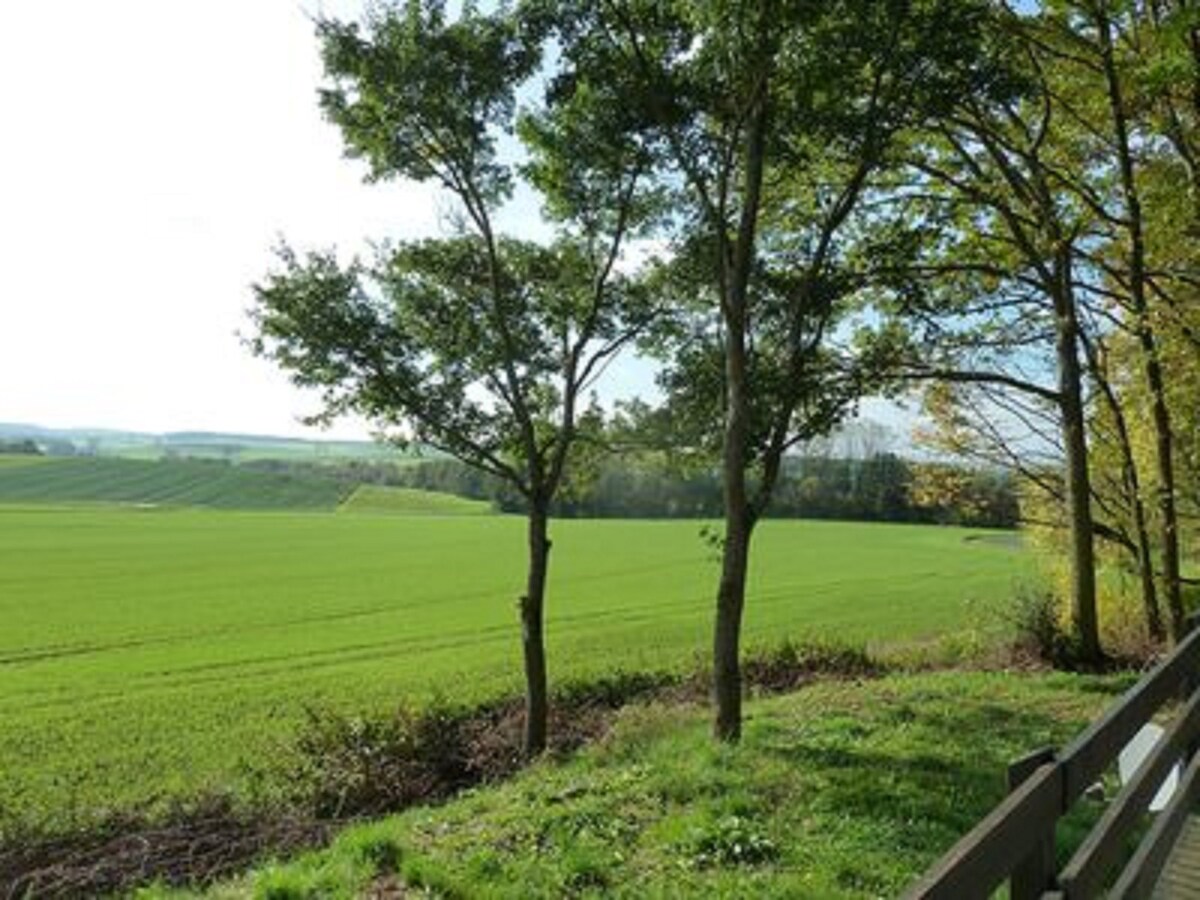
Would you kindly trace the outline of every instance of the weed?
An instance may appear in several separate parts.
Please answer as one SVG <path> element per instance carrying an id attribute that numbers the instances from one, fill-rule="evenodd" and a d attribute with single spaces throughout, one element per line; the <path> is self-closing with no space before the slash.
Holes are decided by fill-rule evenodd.
<path id="1" fill-rule="evenodd" d="M 741 816 L 731 814 L 694 831 L 688 843 L 682 848 L 686 855 L 685 864 L 696 867 L 757 865 L 772 861 L 778 856 L 778 846 L 765 834 L 754 827 L 754 823 Z"/>

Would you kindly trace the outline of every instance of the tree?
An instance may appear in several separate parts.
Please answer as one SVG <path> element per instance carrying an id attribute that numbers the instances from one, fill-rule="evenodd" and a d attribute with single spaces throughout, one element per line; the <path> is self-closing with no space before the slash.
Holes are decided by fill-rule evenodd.
<path id="1" fill-rule="evenodd" d="M 0 441 L 0 455 L 43 455 L 42 451 L 33 439 L 24 439 L 22 440 Z"/>
<path id="2" fill-rule="evenodd" d="M 911 376 L 938 379 L 955 387 L 933 398 L 947 413 L 946 400 L 967 411 L 966 420 L 954 413 L 948 419 L 956 428 L 965 425 L 1029 477 L 1058 492 L 1067 510 L 1070 568 L 1070 609 L 1079 658 L 1090 663 L 1101 659 L 1096 597 L 1095 530 L 1087 439 L 1087 379 L 1081 346 L 1084 324 L 1081 261 L 1094 224 L 1087 200 L 1063 186 L 1063 174 L 1074 160 L 1070 112 L 1055 101 L 1062 73 L 1048 64 L 1032 24 L 1021 15 L 1000 9 L 991 21 L 990 35 L 1004 76 L 988 94 L 965 95 L 944 118 L 930 139 L 912 148 L 912 186 L 899 194 L 898 205 L 918 255 L 914 282 L 894 285 L 901 332 L 920 336 L 899 354 Z M 1051 469 L 1021 459 L 1014 432 L 1035 452 L 1049 452 L 1060 460 L 1061 479 L 1047 476 Z"/>
<path id="3" fill-rule="evenodd" d="M 856 368 L 834 351 L 829 338 L 861 286 L 852 249 L 857 214 L 897 139 L 953 93 L 971 89 L 977 6 L 960 2 L 796 4 L 772 0 L 662 4 L 643 0 L 614 0 L 602 3 L 561 4 L 558 19 L 561 50 L 575 84 L 620 86 L 630 121 L 656 153 L 656 177 L 675 197 L 675 216 L 663 233 L 672 243 L 673 270 L 663 289 L 678 305 L 689 304 L 665 381 L 673 413 L 708 433 L 709 444 L 721 457 L 725 524 L 714 633 L 715 735 L 722 740 L 738 740 L 741 727 L 740 633 L 752 532 L 770 503 L 786 450 L 838 422 L 866 384 Z"/>
<path id="4" fill-rule="evenodd" d="M 256 287 L 254 350 L 289 370 L 295 382 L 322 390 L 321 422 L 351 411 L 371 420 L 392 438 L 432 446 L 511 485 L 523 500 L 528 520 L 528 571 L 519 605 L 526 686 L 525 753 L 538 754 L 546 745 L 548 711 L 544 611 L 549 555 L 548 513 L 576 452 L 599 415 L 584 405 L 590 387 L 608 362 L 647 323 L 645 293 L 616 267 L 625 241 L 649 210 L 637 187 L 644 161 L 636 143 L 609 144 L 612 154 L 558 161 L 546 149 L 578 140 L 577 104 L 551 102 L 518 118 L 514 92 L 540 68 L 542 35 L 534 21 L 502 11 L 486 16 L 469 4 L 450 22 L 439 0 L 376 9 L 363 26 L 324 19 L 317 24 L 328 83 L 320 95 L 324 112 L 340 129 L 349 155 L 366 161 L 370 181 L 406 178 L 438 184 L 458 202 L 457 235 L 378 248 L 373 261 L 341 264 L 333 252 L 298 254 L 284 247 L 280 267 Z M 501 235 L 494 219 L 523 176 L 539 189 L 558 227 L 556 240 L 547 246 Z M 528 159 L 506 162 L 498 142 L 511 140 L 520 119 Z"/>

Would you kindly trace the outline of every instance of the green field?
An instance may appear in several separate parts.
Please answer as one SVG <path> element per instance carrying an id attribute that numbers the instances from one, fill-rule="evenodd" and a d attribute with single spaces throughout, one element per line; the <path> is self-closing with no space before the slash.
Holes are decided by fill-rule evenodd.
<path id="1" fill-rule="evenodd" d="M 365 484 L 358 486 L 339 508 L 340 512 L 401 515 L 455 516 L 462 515 L 485 515 L 495 512 L 492 504 L 448 494 L 409 488 Z"/>
<path id="2" fill-rule="evenodd" d="M 523 576 L 524 520 L 506 516 L 421 517 L 109 508 L 60 509 L 44 507 L 0 507 L 0 821 L 39 821 L 54 827 L 108 808 L 144 804 L 209 788 L 243 785 L 248 766 L 283 747 L 305 704 L 372 710 L 439 691 L 466 700 L 518 689 L 520 669 L 515 607 Z M 906 642 L 969 629 L 978 619 L 976 607 L 1007 597 L 1026 566 L 1010 536 L 931 527 L 769 521 L 758 532 L 745 631 L 748 642 L 821 635 L 867 642 Z M 716 564 L 696 522 L 564 521 L 555 523 L 548 616 L 551 676 L 584 675 L 620 666 L 643 669 L 687 665 L 708 647 Z"/>
<path id="3" fill-rule="evenodd" d="M 334 510 L 351 488 L 330 478 L 260 471 L 213 460 L 172 460 L 154 461 L 92 457 L 55 459 L 13 456 L 0 459 L 0 503 L 117 503 L 174 506 L 194 506 L 230 509 L 287 509 Z"/>

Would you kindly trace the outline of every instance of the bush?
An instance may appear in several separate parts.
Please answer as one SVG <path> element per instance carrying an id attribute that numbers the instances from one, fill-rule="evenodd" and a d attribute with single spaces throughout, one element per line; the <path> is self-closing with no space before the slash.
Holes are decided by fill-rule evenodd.
<path id="1" fill-rule="evenodd" d="M 300 761 L 294 784 L 316 816 L 338 818 L 353 814 L 376 814 L 402 808 L 416 802 L 443 797 L 474 782 L 464 750 L 463 725 L 470 714 L 462 708 L 436 702 L 419 711 L 401 707 L 390 717 L 374 719 L 307 710 L 307 721 L 298 738 L 297 749 Z"/>
<path id="2" fill-rule="evenodd" d="M 617 709 L 631 702 L 651 695 L 678 682 L 678 676 L 663 672 L 633 672 L 617 670 L 597 677 L 564 681 L 553 693 L 554 705 L 566 710 L 577 710 L 589 707 L 608 709 Z"/>
<path id="3" fill-rule="evenodd" d="M 870 656 L 865 647 L 834 642 L 814 641 L 799 643 L 787 640 L 771 648 L 754 648 L 742 663 L 743 679 L 747 685 L 768 692 L 790 691 L 818 675 L 830 675 L 844 677 L 866 677 L 880 674 L 883 670 L 882 664 Z"/>
<path id="4" fill-rule="evenodd" d="M 1046 589 L 1023 586 L 1015 594 L 1007 618 L 1014 631 L 1014 646 L 1018 653 L 1029 658 L 1060 668 L 1070 668 L 1075 658 L 1074 643 L 1062 626 L 1058 600 L 1054 593 Z"/>

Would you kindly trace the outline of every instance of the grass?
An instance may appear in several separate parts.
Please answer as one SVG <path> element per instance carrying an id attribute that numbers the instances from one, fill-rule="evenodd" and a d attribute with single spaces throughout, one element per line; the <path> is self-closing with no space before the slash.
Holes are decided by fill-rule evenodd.
<path id="1" fill-rule="evenodd" d="M 179 460 L 145 461 L 99 457 L 52 459 L 33 457 L 0 457 L 9 460 L 42 460 L 39 464 L 0 462 L 0 503 L 119 503 L 222 508 L 332 510 L 342 501 L 348 488 L 334 480 L 315 476 L 257 471 L 214 460 Z"/>
<path id="2" fill-rule="evenodd" d="M 494 512 L 493 506 L 488 502 L 468 499 L 449 494 L 416 489 L 367 484 L 358 486 L 338 509 L 343 512 L 403 515 L 451 516 L 466 515 L 486 515 Z"/>
<path id="3" fill-rule="evenodd" d="M 24 825 L 61 830 L 114 809 L 155 808 L 211 788 L 246 794 L 261 786 L 255 767 L 287 746 L 305 704 L 344 710 L 381 710 L 443 692 L 464 703 L 518 690 L 520 661 L 515 602 L 523 583 L 524 521 L 505 516 L 420 517 L 103 508 L 0 508 L 0 829 Z M 841 641 L 890 644 L 974 633 L 977 606 L 1007 598 L 1026 564 L 1015 547 L 970 539 L 972 532 L 949 528 L 769 521 L 758 532 L 744 629 L 747 643 L 833 636 Z M 555 523 L 548 606 L 548 647 L 552 681 L 620 668 L 642 671 L 687 666 L 708 647 L 716 563 L 695 522 L 564 521 Z"/>
<path id="4" fill-rule="evenodd" d="M 825 682 L 786 696 L 750 702 L 743 742 L 737 747 L 717 746 L 708 735 L 707 716 L 695 708 L 631 707 L 623 713 L 612 736 L 564 763 L 544 762 L 505 785 L 474 791 L 440 808 L 419 808 L 389 819 L 347 829 L 331 847 L 286 864 L 273 864 L 207 893 L 213 898 L 352 898 L 387 880 L 443 897 L 637 897 L 858 898 L 895 896 L 1004 795 L 1006 764 L 1033 746 L 1063 743 L 1103 709 L 1127 679 L 945 672 L 897 676 L 861 683 Z M 187 896 L 151 889 L 144 897 Z"/>
<path id="5" fill-rule="evenodd" d="M 16 454 L 0 454 L 0 471 L 10 469 L 48 462 L 48 458 L 43 456 Z"/>

